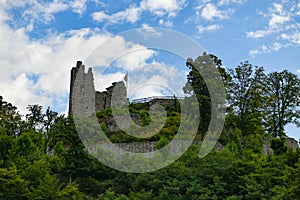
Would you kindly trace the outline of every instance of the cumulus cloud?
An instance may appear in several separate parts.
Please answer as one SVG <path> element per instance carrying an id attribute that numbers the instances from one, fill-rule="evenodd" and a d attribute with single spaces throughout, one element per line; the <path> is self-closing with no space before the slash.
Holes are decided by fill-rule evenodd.
<path id="1" fill-rule="evenodd" d="M 44 106 L 50 105 L 65 111 L 67 104 L 67 98 L 69 90 L 70 74 L 70 70 L 76 63 L 78 59 L 83 61 L 90 56 L 97 47 L 112 37 L 110 34 L 104 33 L 97 29 L 83 29 L 75 30 L 59 34 L 54 34 L 39 41 L 33 41 L 29 39 L 23 29 L 12 30 L 8 26 L 1 24 L 0 41 L 3 44 L 0 48 L 1 57 L 0 62 L 1 69 L 0 80 L 0 90 L 5 99 L 20 108 L 21 112 L 25 114 L 27 105 L 37 103 Z M 145 61 L 152 56 L 155 52 L 137 44 L 133 44 L 124 40 L 120 36 L 110 40 L 110 49 L 100 52 L 101 56 L 96 59 L 98 64 L 109 65 L 109 61 L 113 58 L 117 58 L 117 65 L 121 66 L 125 69 L 131 70 L 135 67 L 145 64 Z M 109 86 L 113 80 L 109 77 L 102 86 Z M 120 73 L 113 75 L 115 79 L 121 78 L 125 74 Z M 91 65 L 85 63 L 87 67 L 91 67 Z M 122 55 L 124 51 L 129 53 Z"/>
<path id="2" fill-rule="evenodd" d="M 61 102 L 63 98 L 67 95 L 69 87 L 69 80 L 70 68 L 75 65 L 76 59 L 83 59 L 102 42 L 110 37 L 105 34 L 101 34 L 96 30 L 83 29 L 69 33 L 54 35 L 39 41 L 33 41 L 29 39 L 23 28 L 14 30 L 10 28 L 5 24 L 0 24 L 0 41 L 2 44 L 0 48 L 0 64 L 1 68 L 0 81 L 0 89 L 1 93 L 7 101 L 11 102 L 20 108 L 23 114 L 28 104 L 38 103 L 41 105 L 53 105 L 54 102 Z"/>

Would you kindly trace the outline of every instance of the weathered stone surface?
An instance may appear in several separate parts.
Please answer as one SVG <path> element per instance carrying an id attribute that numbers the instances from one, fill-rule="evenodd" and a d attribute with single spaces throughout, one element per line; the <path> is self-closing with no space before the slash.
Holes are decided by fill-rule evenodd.
<path id="1" fill-rule="evenodd" d="M 71 72 L 71 82 L 70 101 L 69 114 L 75 114 L 79 116 L 88 116 L 93 113 L 95 112 L 95 93 L 93 81 L 93 74 L 91 68 L 89 68 L 87 73 L 85 73 L 85 67 L 81 62 L 77 62 L 77 64 L 76 68 L 73 68 Z"/>

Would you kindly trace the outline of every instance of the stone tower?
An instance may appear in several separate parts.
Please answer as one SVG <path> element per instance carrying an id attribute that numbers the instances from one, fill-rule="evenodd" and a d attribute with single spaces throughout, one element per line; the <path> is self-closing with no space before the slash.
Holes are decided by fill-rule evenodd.
<path id="1" fill-rule="evenodd" d="M 77 114 L 86 116 L 91 114 L 95 112 L 95 91 L 93 81 L 93 75 L 92 70 L 93 69 L 89 68 L 87 73 L 85 73 L 85 66 L 81 64 L 83 63 L 80 61 L 78 61 L 75 68 L 74 66 L 71 71 L 70 89 L 69 104 L 69 116 L 73 114 L 75 110 Z"/>

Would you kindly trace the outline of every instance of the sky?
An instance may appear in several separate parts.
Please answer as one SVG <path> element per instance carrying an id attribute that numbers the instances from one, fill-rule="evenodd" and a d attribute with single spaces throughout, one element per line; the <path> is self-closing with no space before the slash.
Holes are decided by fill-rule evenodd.
<path id="1" fill-rule="evenodd" d="M 98 90 L 102 90 L 110 85 L 112 80 L 120 80 L 126 72 L 141 66 L 149 66 L 147 70 L 152 69 L 158 72 L 150 77 L 140 77 L 131 83 L 132 98 L 136 98 L 154 95 L 166 95 L 176 93 L 176 88 L 171 88 L 172 83 L 181 84 L 186 72 L 184 63 L 186 59 L 161 50 L 149 48 L 140 44 L 128 41 L 117 35 L 129 30 L 143 27 L 149 30 L 144 36 L 158 34 L 150 27 L 167 28 L 186 35 L 203 47 L 206 51 L 219 57 L 226 68 L 234 68 L 242 62 L 247 61 L 257 66 L 263 66 L 267 73 L 286 69 L 300 76 L 300 30 L 300 2 L 296 0 L 261 1 L 255 0 L 206 0 L 198 1 L 176 0 L 144 0 L 136 1 L 126 0 L 112 1 L 90 0 L 0 0 L 0 91 L 5 100 L 17 106 L 21 113 L 26 113 L 26 107 L 30 104 L 40 104 L 46 108 L 50 106 L 53 110 L 63 113 L 67 113 L 70 76 L 70 69 L 75 66 L 77 60 L 87 61 L 96 49 L 101 53 L 101 64 L 112 66 L 102 78 L 95 68 L 95 85 Z M 300 129 L 293 126 L 287 126 L 287 135 L 300 139 Z M 160 88 L 147 83 L 143 90 L 136 86 L 146 80 L 152 82 L 159 82 Z M 170 72 L 169 68 L 175 69 L 174 74 L 175 80 L 167 79 Z M 170 88 L 170 93 L 164 94 L 161 87 Z M 118 55 L 126 50 L 132 52 L 122 56 Z M 104 44 L 109 44 L 104 51 L 100 51 Z M 106 63 L 112 58 L 116 58 L 113 63 Z M 122 65 L 123 69 L 116 70 L 117 65 Z M 174 43 L 178 42 L 175 37 Z"/>

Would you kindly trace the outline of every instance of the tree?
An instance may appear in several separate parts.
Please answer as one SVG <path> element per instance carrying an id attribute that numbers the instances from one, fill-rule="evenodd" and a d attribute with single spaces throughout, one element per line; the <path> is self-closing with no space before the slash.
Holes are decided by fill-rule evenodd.
<path id="1" fill-rule="evenodd" d="M 28 186 L 28 182 L 21 177 L 17 174 L 17 170 L 15 166 L 14 165 L 11 169 L 1 168 L 0 169 L 0 199 L 4 199 L 11 200 L 18 199 L 22 200 L 29 199 L 28 197 L 29 193 Z"/>
<path id="2" fill-rule="evenodd" d="M 18 113 L 17 108 L 10 103 L 4 101 L 2 96 L 0 96 L 0 130 L 2 133 L 6 132 L 6 134 L 11 136 L 16 137 L 21 133 L 22 125 L 21 115 Z"/>
<path id="3" fill-rule="evenodd" d="M 45 113 L 44 115 L 43 113 L 43 119 L 44 117 L 43 124 L 46 132 L 47 134 L 50 130 L 52 124 L 53 125 L 55 123 L 58 118 L 58 113 L 54 111 L 51 110 L 50 107 L 48 107 Z"/>
<path id="4" fill-rule="evenodd" d="M 247 134 L 251 133 L 251 119 L 258 119 L 262 117 L 262 112 L 261 114 L 263 98 L 262 97 L 262 88 L 261 86 L 264 75 L 264 68 L 255 66 L 255 69 L 248 61 L 242 63 L 234 69 L 229 70 L 230 74 L 232 77 L 230 85 L 228 89 L 229 95 L 229 102 L 232 107 L 235 114 L 239 116 L 239 121 L 237 124 L 238 128 L 242 131 L 242 137 Z"/>
<path id="5" fill-rule="evenodd" d="M 30 129 L 37 130 L 41 130 L 41 126 L 43 125 L 43 116 L 42 109 L 43 107 L 39 105 L 30 105 L 26 108 L 31 112 L 28 114 L 26 114 L 26 118 Z"/>
<path id="6" fill-rule="evenodd" d="M 59 118 L 58 113 L 51 110 L 50 111 L 50 107 L 48 107 L 45 114 L 43 114 L 43 126 L 46 143 L 45 141 L 45 152 L 48 153 L 49 153 L 50 145 L 49 147 L 51 141 L 51 137 L 49 137 L 49 133 L 51 128 L 51 126 L 53 126 L 58 119 Z"/>
<path id="7" fill-rule="evenodd" d="M 194 62 L 191 58 L 187 59 L 186 65 L 191 70 L 187 76 L 187 82 L 183 89 L 184 93 L 190 95 L 196 95 L 199 105 L 200 117 L 200 121 L 198 130 L 200 134 L 201 138 L 203 138 L 205 133 L 208 131 L 208 127 L 210 123 L 211 115 L 211 105 L 212 107 L 211 96 L 207 84 L 204 79 L 203 76 L 209 77 L 206 81 L 209 81 L 209 84 L 214 84 L 215 80 L 214 79 L 220 75 L 215 73 L 217 68 L 224 79 L 226 73 L 222 65 L 222 61 L 217 57 L 211 54 L 204 52 L 201 56 L 197 57 Z M 224 103 L 226 102 L 221 102 Z"/>
<path id="8" fill-rule="evenodd" d="M 300 104 L 300 79 L 294 74 L 286 70 L 280 72 L 273 72 L 267 75 L 264 82 L 264 88 L 267 95 L 266 108 L 267 108 L 266 113 L 267 120 L 266 121 L 267 131 L 274 137 L 281 137 L 285 135 L 284 131 L 284 127 L 289 123 L 294 123 L 300 126 L 299 116 L 300 118 L 300 112 L 299 108 Z"/>

